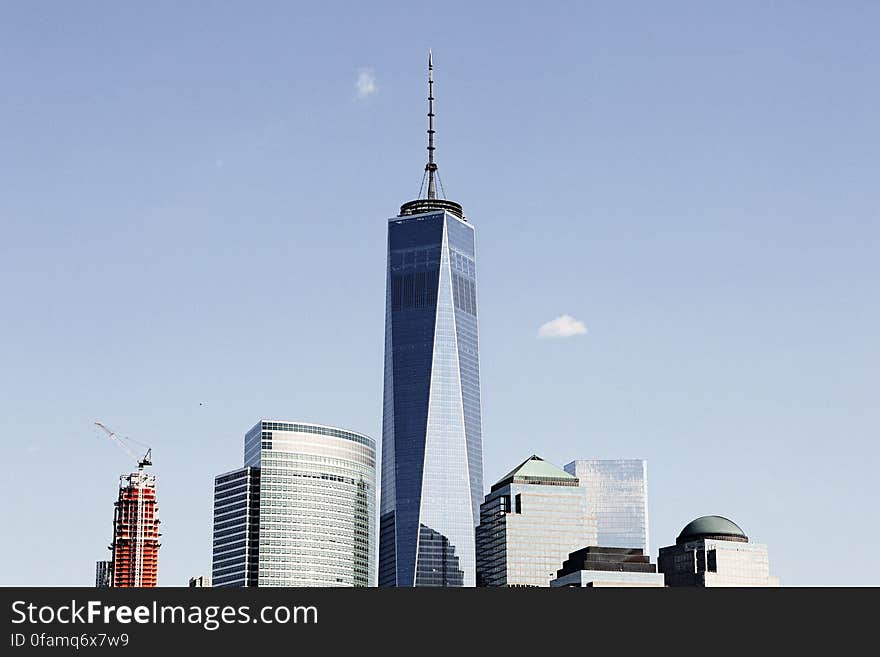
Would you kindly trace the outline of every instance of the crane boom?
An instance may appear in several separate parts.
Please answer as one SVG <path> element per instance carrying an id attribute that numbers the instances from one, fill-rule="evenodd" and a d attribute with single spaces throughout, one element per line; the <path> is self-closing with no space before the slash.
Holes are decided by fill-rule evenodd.
<path id="1" fill-rule="evenodd" d="M 152 465 L 151 448 L 149 448 L 143 457 L 139 457 L 128 447 L 120 436 L 101 422 L 95 421 L 94 424 L 104 432 L 113 441 L 128 454 L 129 457 L 137 463 L 139 471 L 145 466 Z"/>

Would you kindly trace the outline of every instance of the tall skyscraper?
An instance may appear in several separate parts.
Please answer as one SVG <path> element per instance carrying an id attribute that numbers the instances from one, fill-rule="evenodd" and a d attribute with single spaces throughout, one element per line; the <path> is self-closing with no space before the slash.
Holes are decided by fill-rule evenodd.
<path id="1" fill-rule="evenodd" d="M 339 428 L 309 423 L 261 420 L 246 434 L 244 446 L 244 467 L 215 477 L 212 583 L 216 587 L 247 586 L 271 587 L 292 586 L 323 587 L 375 586 L 375 442 L 368 436 Z"/>
<path id="2" fill-rule="evenodd" d="M 548 587 L 570 554 L 588 545 L 595 545 L 595 526 L 588 523 L 586 493 L 576 478 L 534 454 L 494 484 L 481 507 L 481 522 L 476 532 L 477 550 L 477 577 L 480 586 L 525 586 Z"/>
<path id="3" fill-rule="evenodd" d="M 775 587 L 780 586 L 779 579 L 770 575 L 767 545 L 750 543 L 748 538 L 740 527 L 729 519 L 719 516 L 703 516 L 692 521 L 685 526 L 677 538 L 674 546 L 663 547 L 659 550 L 658 569 L 664 575 L 666 586 L 719 587 Z"/>
<path id="4" fill-rule="evenodd" d="M 121 476 L 118 497 L 115 503 L 113 540 L 110 546 L 112 553 L 112 587 L 157 587 L 158 554 L 160 538 L 155 475 L 140 470 Z"/>
<path id="5" fill-rule="evenodd" d="M 648 520 L 647 462 L 639 459 L 618 459 L 614 460 L 582 459 L 567 464 L 564 469 L 579 479 L 580 483 L 587 491 L 588 513 L 597 525 L 598 545 L 607 547 L 630 548 L 641 548 L 645 554 L 650 554 Z"/>
<path id="6" fill-rule="evenodd" d="M 434 160 L 434 108 L 432 58 L 428 58 L 428 157 L 422 185 L 426 196 L 403 204 L 398 216 L 389 220 L 387 265 L 379 579 L 380 586 L 475 586 L 475 533 L 482 493 L 482 452 L 475 243 L 474 227 L 466 221 L 461 204 L 437 196 L 442 187 Z"/>

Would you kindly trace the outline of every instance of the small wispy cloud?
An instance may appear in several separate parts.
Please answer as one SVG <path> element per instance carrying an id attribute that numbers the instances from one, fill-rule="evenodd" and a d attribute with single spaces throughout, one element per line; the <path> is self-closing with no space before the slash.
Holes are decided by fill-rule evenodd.
<path id="1" fill-rule="evenodd" d="M 363 68 L 358 71 L 358 75 L 355 84 L 357 98 L 364 99 L 374 94 L 378 91 L 375 74 L 372 69 L 367 68 Z"/>
<path id="2" fill-rule="evenodd" d="M 34 454 L 40 451 L 40 447 L 39 446 L 35 444 L 30 444 L 26 449 L 26 451 L 30 454 Z"/>
<path id="3" fill-rule="evenodd" d="M 536 336 L 540 339 L 545 338 L 565 338 L 588 333 L 585 323 L 567 314 L 564 314 L 556 318 L 541 325 Z"/>

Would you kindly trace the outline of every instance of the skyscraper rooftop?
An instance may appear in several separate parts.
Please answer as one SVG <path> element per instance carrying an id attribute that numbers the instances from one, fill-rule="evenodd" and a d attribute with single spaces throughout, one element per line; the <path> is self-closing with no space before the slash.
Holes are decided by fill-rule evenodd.
<path id="1" fill-rule="evenodd" d="M 456 202 L 437 196 L 438 188 L 442 195 L 444 192 L 437 165 L 434 159 L 434 136 L 435 132 L 434 122 L 433 67 L 432 54 L 429 50 L 428 65 L 429 108 L 428 115 L 429 122 L 427 131 L 428 137 L 428 162 L 426 163 L 420 191 L 419 198 L 405 203 L 400 207 L 400 216 L 414 215 L 430 212 L 436 210 L 445 210 L 461 219 L 465 220 L 462 206 Z M 420 197 L 424 189 L 425 198 Z"/>
<path id="2" fill-rule="evenodd" d="M 578 478 L 572 475 L 536 455 L 532 455 L 513 470 L 508 473 L 492 486 L 491 490 L 494 491 L 510 483 L 531 483 L 547 485 L 563 485 L 574 486 L 578 485 Z"/>
<path id="3" fill-rule="evenodd" d="M 729 519 L 719 516 L 703 516 L 692 521 L 685 526 L 677 538 L 675 543 L 680 544 L 703 538 L 714 538 L 742 542 L 748 542 L 748 538 L 740 527 Z"/>

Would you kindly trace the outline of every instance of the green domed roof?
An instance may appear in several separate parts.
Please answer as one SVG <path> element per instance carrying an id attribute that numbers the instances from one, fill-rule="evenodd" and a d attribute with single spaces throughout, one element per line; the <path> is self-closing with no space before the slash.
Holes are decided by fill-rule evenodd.
<path id="1" fill-rule="evenodd" d="M 748 538 L 740 527 L 730 520 L 720 516 L 703 516 L 692 521 L 686 525 L 677 538 L 676 543 L 680 544 L 685 542 L 702 538 L 716 538 L 743 542 L 747 542 Z"/>

